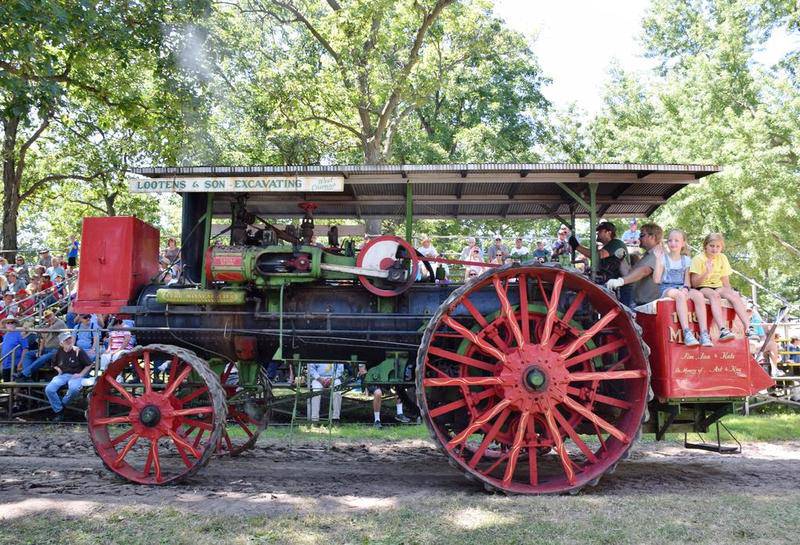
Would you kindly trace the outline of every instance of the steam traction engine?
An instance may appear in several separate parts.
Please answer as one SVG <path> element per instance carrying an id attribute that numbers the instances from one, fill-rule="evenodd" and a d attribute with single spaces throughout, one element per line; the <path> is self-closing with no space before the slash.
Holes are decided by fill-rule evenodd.
<path id="1" fill-rule="evenodd" d="M 269 416 L 269 387 L 262 370 L 268 362 L 318 361 L 365 365 L 391 385 L 410 378 L 383 370 L 413 368 L 417 404 L 434 440 L 452 465 L 487 488 L 519 494 L 576 491 L 614 469 L 643 431 L 662 437 L 666 431 L 704 431 L 749 395 L 772 383 L 752 358 L 741 331 L 734 341 L 709 348 L 687 347 L 677 341 L 673 302 L 664 300 L 634 314 L 586 274 L 554 264 L 525 263 L 492 267 L 465 284 L 417 281 L 422 267 L 435 279 L 436 259 L 422 258 L 409 243 L 413 218 L 454 216 L 559 217 L 589 216 L 593 233 L 598 211 L 623 215 L 650 213 L 669 193 L 717 169 L 671 165 L 462 165 L 402 167 L 302 167 L 288 174 L 285 169 L 142 169 L 147 178 L 130 182 L 138 191 L 177 191 L 183 194 L 182 281 L 168 286 L 158 283 L 158 231 L 134 218 L 85 218 L 76 312 L 118 313 L 132 317 L 140 346 L 110 364 L 92 390 L 88 415 L 91 440 L 108 469 L 136 483 L 163 484 L 183 479 L 205 465 L 215 453 L 237 454 L 253 445 Z M 378 236 L 357 250 L 351 242 L 341 244 L 333 226 L 325 248 L 314 241 L 314 213 L 329 217 L 394 215 L 398 207 L 406 209 L 407 237 Z M 297 214 L 304 216 L 299 228 L 274 226 L 266 219 Z M 212 236 L 212 218 L 226 218 L 222 232 Z"/>

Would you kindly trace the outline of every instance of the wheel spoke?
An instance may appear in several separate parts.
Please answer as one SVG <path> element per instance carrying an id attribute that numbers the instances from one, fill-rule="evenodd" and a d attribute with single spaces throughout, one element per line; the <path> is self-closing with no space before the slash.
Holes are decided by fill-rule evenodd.
<path id="1" fill-rule="evenodd" d="M 428 350 L 429 355 L 433 355 L 437 356 L 482 370 L 490 372 L 494 372 L 496 368 L 496 364 L 489 363 L 478 360 L 434 346 L 430 346 Z"/>
<path id="2" fill-rule="evenodd" d="M 568 396 L 563 398 L 563 403 L 572 410 L 603 429 L 619 440 L 625 443 L 630 443 L 630 437 L 620 430 L 599 416 L 589 410 Z"/>
<path id="3" fill-rule="evenodd" d="M 533 440 L 528 446 L 529 470 L 529 481 L 532 486 L 538 486 L 538 470 L 537 459 L 538 453 L 536 444 L 537 435 L 535 429 L 535 419 L 531 418 L 529 421 L 529 433 Z"/>
<path id="4" fill-rule="evenodd" d="M 197 459 L 201 458 L 201 454 L 196 448 L 196 443 L 194 446 L 190 444 L 182 438 L 172 430 L 168 430 L 168 434 L 176 446 L 178 446 L 188 451 Z M 198 434 L 199 438 L 202 434 L 202 428 Z"/>
<path id="5" fill-rule="evenodd" d="M 545 319 L 544 329 L 539 343 L 543 346 L 547 346 L 549 342 L 553 327 L 557 319 L 557 309 L 565 275 L 565 272 L 559 272 L 554 281 Z"/>
<path id="6" fill-rule="evenodd" d="M 526 343 L 531 341 L 531 335 L 530 312 L 528 309 L 528 274 L 520 274 L 517 284 L 517 289 L 519 289 L 519 320 L 522 325 L 522 337 Z"/>
<path id="7" fill-rule="evenodd" d="M 480 445 L 468 463 L 469 466 L 474 469 L 493 440 L 503 424 L 511 413 L 509 409 L 502 411 L 490 429 L 485 435 Z"/>
<path id="8" fill-rule="evenodd" d="M 115 404 L 121 405 L 127 407 L 132 407 L 132 404 L 124 398 L 112 395 L 106 393 L 99 398 L 110 403 Z"/>
<path id="9" fill-rule="evenodd" d="M 134 399 L 126 389 L 122 385 L 117 382 L 115 377 L 110 376 L 108 373 L 103 376 L 103 380 L 104 380 L 117 391 L 121 394 L 122 398 L 124 398 L 128 403 L 132 405 L 134 403 Z"/>
<path id="10" fill-rule="evenodd" d="M 561 357 L 566 358 L 587 342 L 610 322 L 617 317 L 620 312 L 619 308 L 613 308 L 580 336 L 561 352 Z"/>
<path id="11" fill-rule="evenodd" d="M 175 445 L 175 447 L 179 454 L 183 462 L 187 468 L 191 468 L 193 465 L 186 454 L 186 452 L 183 447 L 179 444 L 173 441 Z"/>
<path id="12" fill-rule="evenodd" d="M 504 399 L 488 410 L 476 419 L 465 429 L 455 437 L 448 442 L 447 448 L 450 449 L 465 441 L 469 436 L 482 427 L 509 405 L 512 404 L 510 400 Z"/>
<path id="13" fill-rule="evenodd" d="M 180 416 L 198 415 L 203 414 L 213 414 L 215 408 L 206 406 L 208 407 L 197 407 L 185 409 L 181 409 L 174 411 L 174 414 Z"/>
<path id="14" fill-rule="evenodd" d="M 563 470 L 568 481 L 571 485 L 575 483 L 575 475 L 572 462 L 566 450 L 556 423 L 553 414 L 555 410 L 549 403 L 545 410 L 545 424 L 554 442 L 554 449 L 559 457 Z"/>
<path id="15" fill-rule="evenodd" d="M 203 394 L 208 392 L 208 387 L 204 386 L 197 389 L 191 393 L 177 400 L 182 404 L 185 404 L 193 400 Z"/>
<path id="16" fill-rule="evenodd" d="M 575 313 L 581 305 L 586 295 L 586 291 L 578 291 L 575 298 L 563 316 L 562 315 L 561 321 L 568 325 Z"/>
<path id="17" fill-rule="evenodd" d="M 467 387 L 472 386 L 489 386 L 502 385 L 503 383 L 502 379 L 498 377 L 451 377 L 447 378 L 427 378 L 423 379 L 423 386 L 428 387 L 438 387 L 461 386 Z"/>
<path id="18" fill-rule="evenodd" d="M 151 382 L 152 378 L 152 371 L 149 351 L 145 351 L 143 354 L 143 372 L 142 381 L 144 385 L 145 393 L 150 393 L 152 390 L 152 386 Z M 137 367 L 138 370 L 138 364 Z"/>
<path id="19" fill-rule="evenodd" d="M 537 275 L 537 283 L 539 290 L 540 294 L 542 297 L 542 299 L 545 304 L 545 306 L 549 307 L 549 299 L 545 290 L 544 287 L 541 277 Z"/>
<path id="20" fill-rule="evenodd" d="M 192 444 L 192 447 L 196 449 L 198 446 L 202 438 L 205 433 L 205 429 L 199 428 L 194 440 Z"/>
<path id="21" fill-rule="evenodd" d="M 443 322 L 473 344 L 479 349 L 485 353 L 495 358 L 501 362 L 505 362 L 506 358 L 504 354 L 496 348 L 487 343 L 477 335 L 453 319 L 449 316 L 445 315 L 442 319 Z"/>
<path id="22" fill-rule="evenodd" d="M 565 331 L 569 330 L 576 331 L 570 324 L 570 322 L 577 311 L 580 307 L 586 295 L 586 291 L 578 291 L 573 301 L 570 305 L 567 310 L 561 318 L 556 320 L 562 325 L 562 330 L 553 334 L 548 344 L 550 348 L 554 347 L 558 341 L 563 335 Z"/>
<path id="23" fill-rule="evenodd" d="M 115 438 L 110 440 L 110 444 L 111 446 L 115 446 L 126 439 L 128 439 L 134 432 L 134 430 L 135 429 L 131 428 L 126 431 Z"/>
<path id="24" fill-rule="evenodd" d="M 564 364 L 567 368 L 577 364 L 617 350 L 627 345 L 628 341 L 624 339 L 617 339 L 617 340 L 587 351 L 566 360 Z"/>
<path id="25" fill-rule="evenodd" d="M 229 452 L 234 450 L 234 446 L 226 429 L 224 432 L 223 430 L 223 438 L 227 446 Z"/>
<path id="26" fill-rule="evenodd" d="M 469 405 L 467 401 L 467 397 L 466 397 L 435 408 L 430 410 L 429 414 L 432 419 L 442 415 L 465 406 L 469 408 Z M 484 399 L 495 395 L 494 389 L 487 389 L 473 395 L 468 394 L 468 398 L 472 405 L 474 405 Z"/>
<path id="27" fill-rule="evenodd" d="M 506 290 L 503 286 L 499 278 L 496 275 L 493 279 L 493 284 L 498 298 L 500 302 L 502 314 L 504 315 L 507 327 L 509 328 L 513 335 L 519 349 L 525 345 L 525 339 L 524 339 L 519 325 L 516 320 L 516 316 L 508 298 Z"/>
<path id="28" fill-rule="evenodd" d="M 589 448 L 570 424 L 558 410 L 554 410 L 553 413 L 558 423 L 571 439 L 576 446 L 577 446 L 590 462 L 595 463 L 598 461 L 594 453 Z"/>
<path id="29" fill-rule="evenodd" d="M 94 420 L 94 425 L 107 425 L 122 424 L 126 424 L 131 422 L 130 415 L 124 415 L 126 416 L 104 417 L 98 418 Z"/>
<path id="30" fill-rule="evenodd" d="M 191 372 L 192 368 L 190 366 L 186 365 L 177 376 L 174 380 L 171 379 L 169 384 L 167 388 L 163 393 L 164 397 L 170 397 L 175 391 L 180 384 L 184 382 Z M 207 387 L 202 387 L 205 388 L 207 391 Z"/>
<path id="31" fill-rule="evenodd" d="M 504 485 L 508 486 L 512 481 L 518 457 L 521 450 L 523 441 L 526 431 L 528 418 L 530 417 L 530 413 L 524 410 L 521 414 L 517 430 L 516 436 L 509 452 L 508 462 L 506 466 L 503 481 Z"/>
<path id="32" fill-rule="evenodd" d="M 155 471 L 155 479 L 158 484 L 162 479 L 161 469 L 160 462 L 160 458 L 158 448 L 158 439 L 151 439 L 151 446 L 152 458 Z"/>
<path id="33" fill-rule="evenodd" d="M 249 422 L 240 415 L 235 414 L 231 416 L 233 416 L 234 420 L 247 434 L 251 439 L 255 434 L 249 429 L 248 425 L 255 425 L 255 422 Z"/>
<path id="34" fill-rule="evenodd" d="M 645 370 L 626 370 L 622 371 L 606 371 L 584 372 L 576 372 L 569 374 L 569 382 L 582 381 L 610 380 L 646 378 L 647 374 Z"/>
<path id="35" fill-rule="evenodd" d="M 136 443 L 140 436 L 135 433 L 126 444 L 120 452 L 118 456 L 111 465 L 114 467 L 119 467 L 122 463 L 129 452 Z"/>
<path id="36" fill-rule="evenodd" d="M 630 402 L 594 392 L 590 393 L 574 387 L 567 387 L 567 393 L 574 395 L 580 399 L 593 402 L 598 402 L 607 405 L 627 410 L 633 406 Z"/>
<path id="37" fill-rule="evenodd" d="M 498 347 L 502 350 L 507 350 L 509 345 L 499 336 L 496 329 L 490 326 L 490 325 L 482 314 L 476 308 L 468 297 L 464 297 L 461 301 L 461 303 L 469 312 L 479 326 L 486 331 L 488 336 L 495 344 Z"/>
<path id="38" fill-rule="evenodd" d="M 200 428 L 209 431 L 213 430 L 212 424 L 206 422 L 201 420 L 191 419 L 184 417 L 180 417 L 180 422 L 192 428 Z M 186 432 L 185 436 L 189 436 Z"/>

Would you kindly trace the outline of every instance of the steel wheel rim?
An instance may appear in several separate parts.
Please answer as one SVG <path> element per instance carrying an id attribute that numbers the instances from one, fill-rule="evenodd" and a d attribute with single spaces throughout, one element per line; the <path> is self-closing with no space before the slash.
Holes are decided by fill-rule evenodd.
<path id="1" fill-rule="evenodd" d="M 255 392 L 244 392 L 239 389 L 238 384 L 229 384 L 229 379 L 235 366 L 235 362 L 228 362 L 220 377 L 220 382 L 226 396 L 228 420 L 227 424 L 224 428 L 217 449 L 217 454 L 223 456 L 227 455 L 236 456 L 254 447 L 260 434 L 267 428 L 271 415 L 269 384 L 262 370 L 259 374 L 259 390 Z M 244 436 L 238 437 L 228 432 L 228 425 L 233 425 L 235 430 L 243 430 Z M 259 414 L 252 414 L 248 407 L 251 402 L 258 406 Z"/>
<path id="2" fill-rule="evenodd" d="M 105 465 L 116 474 L 134 483 L 160 485 L 175 482 L 188 477 L 206 464 L 219 441 L 225 420 L 224 395 L 217 378 L 204 362 L 190 351 L 167 345 L 150 345 L 145 347 L 137 347 L 110 364 L 93 388 L 88 411 L 89 434 L 95 449 Z M 171 359 L 169 378 L 163 387 L 155 388 L 152 379 L 156 358 L 165 356 Z M 128 389 L 117 382 L 117 378 L 136 374 L 140 382 L 135 389 Z M 190 426 L 203 431 L 194 436 L 186 431 Z"/>
<path id="3" fill-rule="evenodd" d="M 417 399 L 433 438 L 464 473 L 489 487 L 512 493 L 557 493 L 577 490 L 599 478 L 623 457 L 637 436 L 645 412 L 649 378 L 648 365 L 637 329 L 625 310 L 608 292 L 576 273 L 550 266 L 508 266 L 486 272 L 451 295 L 432 319 L 424 335 L 417 361 Z M 501 324 L 490 323 L 478 308 L 485 292 L 496 301 Z M 533 302 L 543 303 L 548 312 L 536 316 L 543 324 L 538 332 L 528 311 L 526 326 L 521 307 Z M 592 317 L 595 312 L 598 321 L 580 330 L 569 325 L 575 316 L 585 312 L 587 319 Z M 456 339 L 472 346 L 471 356 L 453 356 L 450 349 Z M 541 473 L 542 461 L 553 467 L 553 459 L 543 459 L 541 452 L 553 449 L 556 463 L 550 474 Z M 598 431 L 589 442 L 576 428 L 575 422 Z M 511 346 L 502 347 L 501 333 L 514 339 Z M 589 361 L 598 371 L 574 370 Z M 594 340 L 598 348 L 586 350 L 585 343 Z M 518 289 L 522 283 L 528 287 L 523 295 Z M 529 375 L 535 384 L 522 380 Z"/>

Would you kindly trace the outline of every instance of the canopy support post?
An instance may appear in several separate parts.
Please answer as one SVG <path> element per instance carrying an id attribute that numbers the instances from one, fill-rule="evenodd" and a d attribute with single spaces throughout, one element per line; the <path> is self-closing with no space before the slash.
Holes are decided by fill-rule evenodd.
<path id="1" fill-rule="evenodd" d="M 590 182 L 587 184 L 589 192 L 589 200 L 588 202 L 580 195 L 570 188 L 563 182 L 555 182 L 561 189 L 574 199 L 574 202 L 586 209 L 589 215 L 590 225 L 590 231 L 589 236 L 590 242 L 589 246 L 591 254 L 592 280 L 596 279 L 596 274 L 598 270 L 599 266 L 598 254 L 596 242 L 596 237 L 597 215 L 596 200 L 598 186 L 598 182 Z M 574 215 L 574 209 L 571 208 L 571 215 Z"/>
<path id="2" fill-rule="evenodd" d="M 598 187 L 598 182 L 591 182 L 588 184 L 589 190 L 589 205 L 587 208 L 589 213 L 590 225 L 590 241 L 591 257 L 592 279 L 596 281 L 599 267 L 599 259 L 597 246 L 596 227 L 598 223 L 596 201 L 596 195 Z"/>
<path id="3" fill-rule="evenodd" d="M 413 194 L 410 179 L 406 184 L 406 206 L 405 229 L 405 238 L 409 243 L 413 244 L 413 207 L 412 198 Z"/>

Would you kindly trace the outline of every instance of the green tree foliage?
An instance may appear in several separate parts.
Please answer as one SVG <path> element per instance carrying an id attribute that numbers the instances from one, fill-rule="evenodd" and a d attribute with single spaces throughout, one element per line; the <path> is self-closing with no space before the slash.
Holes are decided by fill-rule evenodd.
<path id="1" fill-rule="evenodd" d="M 529 160 L 532 146 L 545 132 L 543 118 L 548 104 L 538 90 L 544 80 L 532 54 L 522 37 L 506 29 L 492 13 L 489 2 L 440 0 L 412 1 L 363 0 L 318 2 L 317 1 L 241 1 L 234 7 L 218 7 L 211 61 L 220 78 L 218 120 L 230 120 L 220 124 L 219 138 L 225 135 L 224 155 L 233 162 L 310 163 L 323 161 L 367 163 Z"/>
<path id="2" fill-rule="evenodd" d="M 109 165 L 82 163 L 80 156 L 65 156 L 63 151 L 80 148 L 73 141 L 83 139 L 85 147 L 111 127 L 98 123 L 90 129 L 90 122 L 100 118 L 121 120 L 130 128 L 142 127 L 154 119 L 166 120 L 165 111 L 180 111 L 185 101 L 175 97 L 196 96 L 196 79 L 184 77 L 180 56 L 187 37 L 186 24 L 205 15 L 210 4 L 206 0 L 183 0 L 168 2 L 148 0 L 133 3 L 115 0 L 8 0 L 0 4 L 0 119 L 3 127 L 3 247 L 14 251 L 17 247 L 17 218 L 21 204 L 53 183 L 69 179 L 92 182 L 106 178 L 110 171 Z M 83 117 L 83 113 L 105 108 L 105 115 Z M 148 132 L 158 142 L 159 131 L 150 125 Z"/>
<path id="3" fill-rule="evenodd" d="M 773 239 L 772 232 L 793 246 L 800 246 L 800 124 L 800 88 L 797 84 L 797 52 L 790 52 L 775 66 L 766 67 L 754 62 L 754 51 L 776 27 L 798 35 L 798 5 L 794 2 L 757 2 L 722 0 L 654 0 L 644 23 L 644 40 L 647 54 L 658 60 L 662 77 L 647 88 L 634 77 L 616 68 L 606 94 L 604 110 L 591 127 L 592 154 L 596 160 L 643 162 L 708 163 L 723 165 L 723 172 L 677 194 L 655 217 L 664 225 L 684 228 L 697 248 L 706 232 L 721 231 L 727 239 L 727 251 L 733 258 L 735 267 L 795 301 L 800 295 L 799 258 Z"/>

